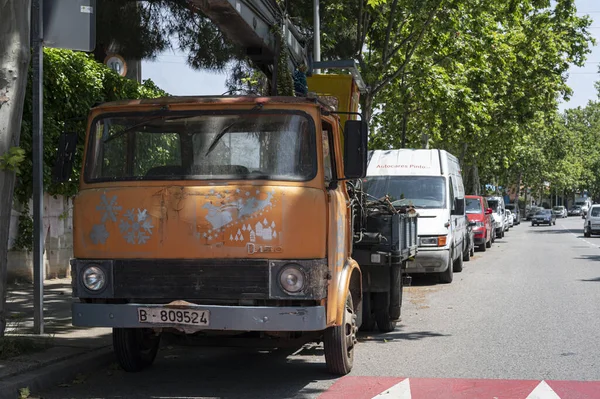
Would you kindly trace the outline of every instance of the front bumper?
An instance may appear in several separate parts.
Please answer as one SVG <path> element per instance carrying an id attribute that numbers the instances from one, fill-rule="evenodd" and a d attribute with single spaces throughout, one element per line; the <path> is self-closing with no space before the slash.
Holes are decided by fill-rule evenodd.
<path id="1" fill-rule="evenodd" d="M 450 253 L 449 249 L 433 249 L 420 247 L 418 252 L 413 261 L 407 261 L 406 273 L 429 273 L 444 272 L 447 268 L 449 263 Z"/>
<path id="2" fill-rule="evenodd" d="M 191 327 L 194 331 L 199 330 L 261 331 L 320 331 L 326 329 L 326 311 L 324 306 L 296 307 L 264 307 L 199 305 L 189 304 L 183 309 L 194 310 L 208 310 L 210 314 L 210 325 L 206 327 L 196 326 Z M 147 304 L 102 304 L 80 303 L 72 303 L 72 322 L 73 326 L 92 327 L 134 328 L 173 327 L 173 324 L 153 324 L 138 322 L 138 308 L 161 307 L 165 305 Z"/>

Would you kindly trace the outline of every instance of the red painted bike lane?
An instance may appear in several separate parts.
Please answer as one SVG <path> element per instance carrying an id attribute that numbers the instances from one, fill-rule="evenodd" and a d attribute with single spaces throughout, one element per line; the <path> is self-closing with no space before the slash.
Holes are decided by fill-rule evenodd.
<path id="1" fill-rule="evenodd" d="M 522 380 L 468 379 L 440 379 L 389 377 L 361 377 L 347 376 L 339 380 L 318 398 L 321 399 L 465 399 L 600 399 L 600 381 L 556 381 Z"/>

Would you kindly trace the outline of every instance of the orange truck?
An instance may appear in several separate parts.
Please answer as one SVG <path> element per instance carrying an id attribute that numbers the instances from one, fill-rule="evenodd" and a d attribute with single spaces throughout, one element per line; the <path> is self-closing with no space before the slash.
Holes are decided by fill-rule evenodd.
<path id="1" fill-rule="evenodd" d="M 120 365 L 127 371 L 140 371 L 155 360 L 161 336 L 184 337 L 187 341 L 210 342 L 215 339 L 249 338 L 257 347 L 276 347 L 322 340 L 328 370 L 341 376 L 352 369 L 357 329 L 370 315 L 364 316 L 363 292 L 369 293 L 369 267 L 377 267 L 379 278 L 396 299 L 384 301 L 393 323 L 399 316 L 402 282 L 397 278 L 409 255 L 400 255 L 400 248 L 389 246 L 384 234 L 402 236 L 398 211 L 391 208 L 367 216 L 367 196 L 359 189 L 367 164 L 367 125 L 354 117 L 356 84 L 348 75 L 346 89 L 336 95 L 348 112 L 336 110 L 315 97 L 173 97 L 105 103 L 90 110 L 79 190 L 74 202 L 74 258 L 71 262 L 73 292 L 72 321 L 75 326 L 112 327 L 114 350 Z M 67 145 L 60 148 L 57 176 L 67 178 L 74 147 Z M 363 269 L 353 257 L 353 252 L 365 259 Z M 368 220 L 384 215 L 369 231 Z M 369 202 L 381 208 L 385 202 L 373 199 Z M 346 119 L 342 128 L 340 114 Z"/>

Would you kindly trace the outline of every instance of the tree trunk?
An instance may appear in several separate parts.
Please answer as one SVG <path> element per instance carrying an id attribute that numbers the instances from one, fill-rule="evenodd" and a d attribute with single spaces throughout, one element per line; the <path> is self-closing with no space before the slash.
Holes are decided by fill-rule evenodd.
<path id="1" fill-rule="evenodd" d="M 478 166 L 476 161 L 474 161 L 473 168 L 473 179 L 474 195 L 481 195 L 481 185 L 478 172 Z"/>
<path id="2" fill-rule="evenodd" d="M 370 122 L 372 115 L 373 109 L 372 111 L 374 97 L 370 91 L 367 91 L 362 98 L 363 100 L 361 105 L 361 109 L 364 120 L 366 122 L 370 124 Z"/>
<path id="3" fill-rule="evenodd" d="M 31 0 L 2 0 L 0 4 L 0 156 L 6 154 L 11 147 L 18 146 L 21 127 L 21 121 L 27 84 L 28 68 L 30 57 L 30 34 Z M 6 324 L 7 268 L 7 260 L 9 229 L 12 207 L 15 175 L 13 171 L 7 170 L 0 170 L 0 223 L 0 336 L 4 335 Z"/>

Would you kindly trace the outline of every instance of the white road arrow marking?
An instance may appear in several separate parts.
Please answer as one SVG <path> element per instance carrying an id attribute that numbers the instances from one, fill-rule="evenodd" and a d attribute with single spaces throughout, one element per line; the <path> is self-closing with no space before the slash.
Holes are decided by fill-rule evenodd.
<path id="1" fill-rule="evenodd" d="M 411 399 L 412 397 L 411 395 L 409 379 L 407 377 L 406 379 L 374 397 L 373 399 Z"/>
<path id="2" fill-rule="evenodd" d="M 533 391 L 528 395 L 526 399 L 561 399 L 558 395 L 545 381 L 541 381 Z"/>

